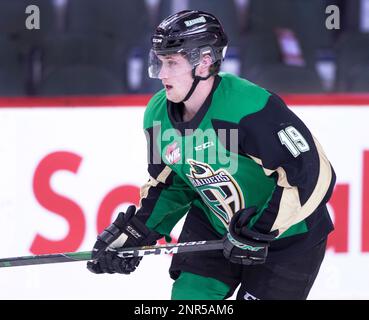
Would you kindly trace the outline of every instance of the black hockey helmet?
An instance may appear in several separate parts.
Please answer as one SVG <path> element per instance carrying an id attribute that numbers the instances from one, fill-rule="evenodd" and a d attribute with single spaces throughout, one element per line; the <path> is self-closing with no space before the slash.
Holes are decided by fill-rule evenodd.
<path id="1" fill-rule="evenodd" d="M 185 10 L 170 16 L 163 20 L 156 29 L 154 34 L 151 39 L 152 46 L 149 59 L 149 76 L 157 79 L 161 68 L 161 63 L 157 56 L 179 53 L 185 56 L 190 63 L 195 80 L 194 71 L 195 67 L 199 64 L 202 56 L 208 53 L 212 58 L 212 63 L 220 64 L 224 57 L 227 49 L 228 39 L 220 22 L 214 15 L 201 11 L 189 10 Z"/>

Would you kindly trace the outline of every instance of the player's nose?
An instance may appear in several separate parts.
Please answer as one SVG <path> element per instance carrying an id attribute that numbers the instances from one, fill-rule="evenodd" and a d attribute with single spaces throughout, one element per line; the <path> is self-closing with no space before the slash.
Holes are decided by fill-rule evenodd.
<path id="1" fill-rule="evenodd" d="M 163 65 L 160 69 L 158 76 L 158 77 L 160 80 L 168 78 L 168 73 L 165 67 Z"/>

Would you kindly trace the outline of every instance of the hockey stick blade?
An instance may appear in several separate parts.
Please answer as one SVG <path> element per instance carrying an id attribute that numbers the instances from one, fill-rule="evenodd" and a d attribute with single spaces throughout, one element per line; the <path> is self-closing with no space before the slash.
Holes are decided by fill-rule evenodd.
<path id="1" fill-rule="evenodd" d="M 117 250 L 119 256 L 123 258 L 138 257 L 142 257 L 148 255 L 179 254 L 178 253 L 218 250 L 223 249 L 223 240 L 212 240 L 210 241 L 202 241 L 186 242 L 171 244 L 170 243 L 162 245 L 125 248 Z M 60 253 L 50 254 L 44 254 L 6 258 L 0 259 L 0 268 L 5 267 L 33 265 L 68 262 L 83 261 L 91 260 L 92 251 L 83 251 L 81 252 Z"/>

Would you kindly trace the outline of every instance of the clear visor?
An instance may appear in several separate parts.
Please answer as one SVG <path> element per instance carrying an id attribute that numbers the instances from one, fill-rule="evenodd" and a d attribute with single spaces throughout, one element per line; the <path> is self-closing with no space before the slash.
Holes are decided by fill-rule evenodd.
<path id="1" fill-rule="evenodd" d="M 211 49 L 204 50 L 194 49 L 188 53 L 183 51 L 179 53 L 167 54 L 163 55 L 155 53 L 154 50 L 150 50 L 149 56 L 148 69 L 148 73 L 150 78 L 160 79 L 181 76 L 185 74 L 191 73 L 194 68 L 204 61 L 199 57 L 203 57 L 208 54 L 211 58 L 209 66 L 213 63 L 214 59 Z"/>

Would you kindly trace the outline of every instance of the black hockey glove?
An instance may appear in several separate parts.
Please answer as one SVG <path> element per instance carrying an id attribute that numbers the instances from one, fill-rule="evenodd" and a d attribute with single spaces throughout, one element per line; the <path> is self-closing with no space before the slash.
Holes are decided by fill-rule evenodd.
<path id="1" fill-rule="evenodd" d="M 134 216 L 136 210 L 135 206 L 130 206 L 125 214 L 121 211 L 115 221 L 100 234 L 98 235 L 92 251 L 92 261 L 87 262 L 87 267 L 91 272 L 99 274 L 102 273 L 116 273 L 129 274 L 135 270 L 143 257 L 122 258 L 117 255 L 116 249 L 124 247 L 132 247 L 148 245 L 154 245 L 161 236 L 160 234 L 147 228 L 145 225 Z"/>
<path id="2" fill-rule="evenodd" d="M 223 245 L 223 255 L 233 263 L 248 265 L 263 264 L 265 261 L 267 256 L 270 243 L 278 234 L 278 229 L 268 234 L 263 234 L 252 230 L 247 227 L 247 225 L 251 218 L 256 212 L 256 207 L 252 207 L 243 209 L 235 213 L 230 222 L 229 230 L 224 238 Z"/>

